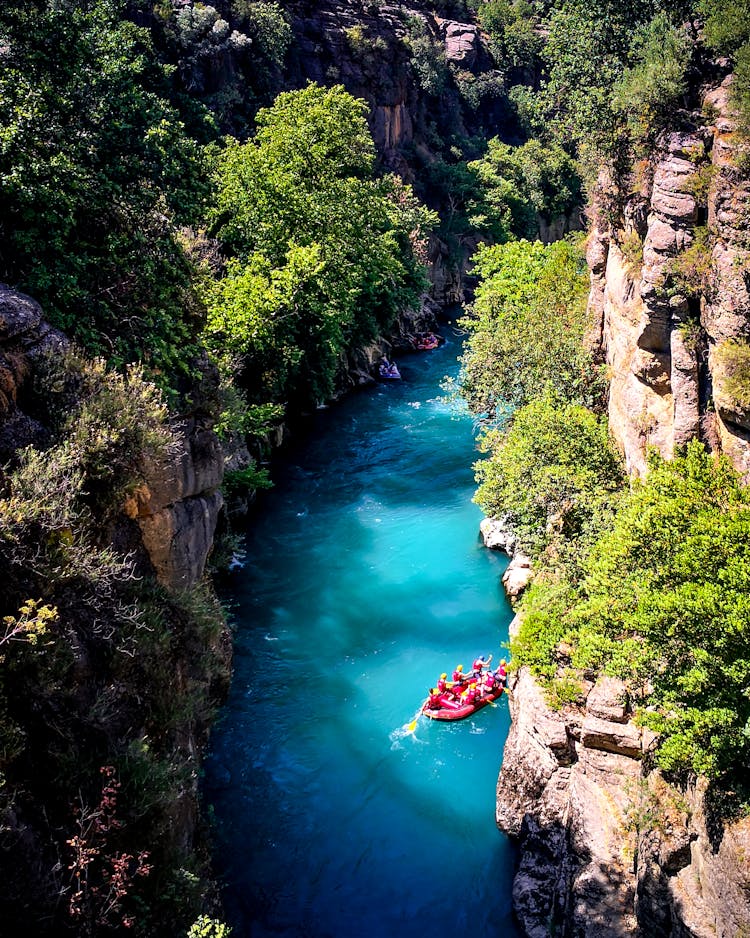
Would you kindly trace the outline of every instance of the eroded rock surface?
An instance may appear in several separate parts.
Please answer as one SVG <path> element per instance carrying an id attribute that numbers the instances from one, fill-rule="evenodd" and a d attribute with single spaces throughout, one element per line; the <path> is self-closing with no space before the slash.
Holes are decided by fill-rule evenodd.
<path id="1" fill-rule="evenodd" d="M 512 722 L 497 787 L 497 825 L 520 842 L 520 861 L 513 888 L 514 907 L 524 935 L 534 938 L 636 938 L 734 938 L 745 933 L 750 923 L 750 817 L 730 823 L 720 821 L 704 781 L 681 790 L 669 785 L 658 771 L 644 772 L 643 761 L 653 737 L 633 724 L 622 683 L 603 677 L 594 684 L 582 683 L 586 705 L 553 711 L 536 681 L 525 668 L 510 681 Z"/>
<path id="2" fill-rule="evenodd" d="M 663 134 L 650 164 L 633 169 L 633 192 L 626 201 L 622 222 L 614 228 L 605 221 L 606 213 L 599 210 L 588 248 L 591 283 L 589 306 L 593 321 L 589 341 L 603 353 L 610 371 L 609 424 L 624 454 L 629 471 L 641 475 L 646 469 L 645 448 L 653 446 L 666 457 L 691 439 L 700 438 L 727 453 L 738 470 L 750 479 L 750 409 L 738 402 L 730 384 L 726 356 L 727 343 L 750 341 L 749 242 L 750 182 L 742 180 L 733 162 L 737 147 L 728 99 L 731 77 L 705 96 L 705 105 L 714 116 L 712 123 Z M 613 182 L 605 177 L 600 180 L 603 193 L 612 190 Z"/>

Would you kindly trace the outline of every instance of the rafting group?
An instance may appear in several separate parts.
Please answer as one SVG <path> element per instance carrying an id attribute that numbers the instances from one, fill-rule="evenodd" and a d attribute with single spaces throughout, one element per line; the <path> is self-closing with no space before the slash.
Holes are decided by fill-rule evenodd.
<path id="1" fill-rule="evenodd" d="M 395 361 L 391 362 L 384 355 L 381 359 L 378 367 L 379 375 L 383 380 L 401 380 L 401 374 Z"/>
<path id="2" fill-rule="evenodd" d="M 490 667 L 492 655 L 487 658 L 479 657 L 474 660 L 471 671 L 465 673 L 462 665 L 458 665 L 453 672 L 452 679 L 448 680 L 447 672 L 442 673 L 434 688 L 430 688 L 428 697 L 422 707 L 422 713 L 431 719 L 446 720 L 456 720 L 469 716 L 500 697 L 505 689 L 507 682 L 506 662 L 504 658 L 494 670 Z"/>
<path id="3" fill-rule="evenodd" d="M 411 342 L 414 349 L 424 351 L 436 349 L 441 341 L 439 336 L 431 332 L 427 332 L 425 333 L 420 333 L 415 336 L 411 337 Z"/>

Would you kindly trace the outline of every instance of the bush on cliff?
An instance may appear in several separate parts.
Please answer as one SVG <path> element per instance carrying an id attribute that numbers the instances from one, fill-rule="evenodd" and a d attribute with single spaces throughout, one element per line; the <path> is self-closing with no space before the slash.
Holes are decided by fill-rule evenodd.
<path id="1" fill-rule="evenodd" d="M 491 456 L 475 464 L 479 487 L 474 499 L 488 516 L 505 518 L 526 551 L 541 565 L 574 565 L 576 558 L 610 522 L 624 478 L 621 460 L 610 441 L 606 421 L 580 405 L 568 403 L 551 390 L 516 411 L 506 432 L 490 431 L 481 438 L 481 448 Z"/>
<path id="2" fill-rule="evenodd" d="M 143 360 L 167 384 L 174 373 L 187 370 L 201 312 L 192 293 L 190 269 L 174 237 L 174 225 L 194 222 L 201 214 L 208 192 L 201 155 L 168 99 L 170 75 L 157 61 L 147 31 L 123 20 L 123 3 L 113 0 L 64 4 L 22 0 L 0 6 L 0 242 L 0 279 L 23 288 L 41 302 L 48 317 L 89 350 L 117 364 Z"/>
<path id="3" fill-rule="evenodd" d="M 47 922 L 45 934 L 108 933 L 134 916 L 142 934 L 166 933 L 164 922 L 190 918 L 200 900 L 201 880 L 186 869 L 191 863 L 167 827 L 175 806 L 191 783 L 194 755 L 184 743 L 186 728 L 202 733 L 225 663 L 218 652 L 224 616 L 211 591 L 200 586 L 187 595 L 169 595 L 144 578 L 122 508 L 127 495 L 139 484 L 144 462 L 164 456 L 171 442 L 163 398 L 136 368 L 123 376 L 72 355 L 53 359 L 37 384 L 45 406 L 58 413 L 47 449 L 26 448 L 0 476 L 0 618 L 11 632 L 53 608 L 36 643 L 9 641 L 0 651 L 0 782 L 0 823 L 8 849 L 0 850 L 0 918 L 14 934 L 29 923 Z M 93 822 L 104 803 L 105 789 L 117 798 L 117 824 L 100 830 Z M 126 889 L 112 904 L 110 886 L 114 875 Z M 39 876 L 41 850 L 54 856 Z"/>
<path id="4" fill-rule="evenodd" d="M 494 138 L 489 141 L 487 152 L 481 159 L 468 164 L 468 168 L 477 175 L 476 195 L 469 203 L 468 208 L 471 224 L 477 229 L 488 234 L 495 242 L 504 242 L 514 237 L 535 238 L 539 229 L 538 214 L 548 223 L 557 218 L 567 216 L 581 201 L 580 182 L 573 161 L 558 144 L 531 140 L 519 147 L 511 147 Z"/>
<path id="5" fill-rule="evenodd" d="M 468 346 L 462 360 L 462 393 L 473 411 L 490 419 L 500 419 L 542 393 L 551 384 L 564 399 L 596 407 L 601 405 L 604 383 L 598 368 L 583 344 L 587 328 L 586 301 L 588 290 L 588 276 L 579 241 L 565 240 L 546 245 L 521 241 L 488 247 L 482 246 L 474 258 L 474 271 L 480 278 L 471 312 L 461 322 L 469 331 Z"/>
<path id="6" fill-rule="evenodd" d="M 750 551 L 750 493 L 724 457 L 713 457 L 696 441 L 668 463 L 653 455 L 648 476 L 625 495 L 611 530 L 602 535 L 583 562 L 584 578 L 578 587 L 557 583 L 552 592 L 542 584 L 530 593 L 524 605 L 526 621 L 512 647 L 518 663 L 530 663 L 537 673 L 549 674 L 563 643 L 574 666 L 592 668 L 623 678 L 630 685 L 642 722 L 660 735 L 656 761 L 668 772 L 692 772 L 716 779 L 742 769 L 750 753 Z"/>

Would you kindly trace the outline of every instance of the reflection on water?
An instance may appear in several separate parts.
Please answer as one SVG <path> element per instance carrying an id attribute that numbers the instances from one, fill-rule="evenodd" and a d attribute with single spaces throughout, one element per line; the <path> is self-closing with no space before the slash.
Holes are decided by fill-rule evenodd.
<path id="1" fill-rule="evenodd" d="M 498 659 L 511 615 L 498 582 L 506 561 L 483 549 L 476 535 L 481 514 L 471 503 L 473 447 L 471 420 L 436 397 L 442 375 L 456 369 L 456 344 L 404 361 L 404 383 L 379 386 L 315 416 L 309 439 L 292 453 L 248 538 L 246 567 L 234 573 L 233 594 L 237 617 L 235 671 L 230 698 L 213 736 L 203 792 L 216 817 L 215 862 L 235 936 L 374 936 L 453 935 L 516 935 L 510 919 L 511 847 L 494 826 L 494 789 L 509 720 L 505 700 L 460 723 L 442 724 L 417 717 L 418 706 L 439 673 L 491 650 Z"/>

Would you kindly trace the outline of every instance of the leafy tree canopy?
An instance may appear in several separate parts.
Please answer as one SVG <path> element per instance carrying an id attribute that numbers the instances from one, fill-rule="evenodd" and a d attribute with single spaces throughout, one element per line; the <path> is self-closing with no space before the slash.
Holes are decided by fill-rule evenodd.
<path id="1" fill-rule="evenodd" d="M 209 313 L 208 341 L 217 349 L 230 348 L 245 357 L 248 388 L 254 398 L 293 399 L 309 404 L 330 395 L 342 353 L 390 324 L 398 308 L 416 303 L 424 282 L 418 254 L 422 250 L 421 231 L 437 221 L 396 177 L 376 178 L 374 146 L 366 122 L 366 105 L 337 86 L 328 90 L 310 83 L 304 90 L 282 94 L 271 108 L 259 112 L 257 137 L 243 145 L 230 139 L 213 164 L 218 194 L 214 228 L 233 258 L 222 281 L 207 285 Z"/>
<path id="2" fill-rule="evenodd" d="M 534 238 L 538 231 L 537 213 L 550 223 L 554 217 L 564 216 L 571 212 L 581 199 L 580 182 L 574 162 L 560 146 L 554 143 L 544 144 L 538 140 L 533 139 L 518 147 L 512 147 L 494 138 L 489 141 L 487 152 L 481 159 L 468 164 L 478 179 L 474 198 L 469 201 L 468 210 L 472 224 L 481 231 L 486 231 L 495 241 L 504 242 L 514 236 Z"/>
<path id="3" fill-rule="evenodd" d="M 575 666 L 593 667 L 626 679 L 641 705 L 641 720 L 662 736 L 656 759 L 666 771 L 690 771 L 715 778 L 746 766 L 750 744 L 750 493 L 724 457 L 716 459 L 696 441 L 669 462 L 652 457 L 649 475 L 626 495 L 611 530 L 601 536 L 584 563 L 585 577 L 579 589 L 563 585 L 548 589 L 542 586 L 529 597 L 530 625 L 520 635 L 516 651 L 520 660 L 536 661 L 542 669 L 545 645 L 548 668 L 553 654 L 549 637 L 565 638 Z"/>
<path id="4" fill-rule="evenodd" d="M 470 331 L 467 350 L 462 360 L 462 391 L 473 411 L 492 419 L 499 418 L 541 394 L 548 385 L 553 385 L 565 399 L 596 406 L 601 402 L 602 380 L 583 342 L 587 326 L 586 309 L 588 279 L 580 245 L 569 239 L 545 246 L 538 242 L 520 241 L 480 248 L 474 259 L 474 272 L 480 277 L 471 314 L 461 321 Z"/>
<path id="5" fill-rule="evenodd" d="M 539 561 L 543 551 L 547 551 L 546 564 L 556 566 L 574 559 L 610 519 L 616 496 L 624 481 L 621 459 L 609 439 L 606 421 L 580 405 L 567 402 L 550 389 L 516 412 L 507 431 L 491 430 L 482 437 L 481 448 L 491 456 L 474 465 L 480 484 L 474 499 L 489 517 L 505 517 L 527 552 Z"/>
<path id="6" fill-rule="evenodd" d="M 195 327 L 196 305 L 191 299 L 189 270 L 173 236 L 173 224 L 195 221 L 202 211 L 207 193 L 201 158 L 167 99 L 168 75 L 155 58 L 147 32 L 122 19 L 122 5 L 115 0 L 79 0 L 69 3 L 20 1 L 0 8 L 0 242 L 0 277 L 35 295 L 51 320 L 89 348 L 117 364 L 143 358 L 154 371 L 174 372 L 184 366 Z"/>

